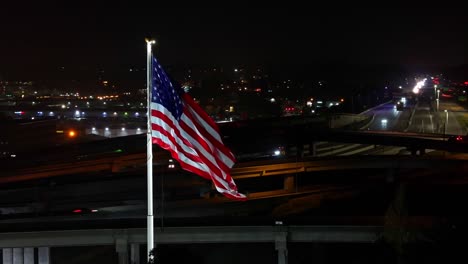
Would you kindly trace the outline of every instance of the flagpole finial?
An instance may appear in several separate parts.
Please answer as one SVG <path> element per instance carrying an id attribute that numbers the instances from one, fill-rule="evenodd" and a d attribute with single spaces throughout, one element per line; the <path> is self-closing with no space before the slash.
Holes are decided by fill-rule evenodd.
<path id="1" fill-rule="evenodd" d="M 157 42 L 153 39 L 147 38 L 145 38 L 145 41 L 149 44 L 154 44 Z"/>

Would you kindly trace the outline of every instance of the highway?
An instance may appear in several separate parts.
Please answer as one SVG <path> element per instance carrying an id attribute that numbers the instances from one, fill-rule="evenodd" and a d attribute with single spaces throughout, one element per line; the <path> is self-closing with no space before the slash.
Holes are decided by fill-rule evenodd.
<path id="1" fill-rule="evenodd" d="M 448 118 L 447 134 L 452 135 L 464 135 L 468 134 L 467 127 L 462 124 L 459 120 L 468 118 L 468 109 L 464 108 L 461 106 L 451 101 L 445 100 L 441 100 L 439 107 L 439 114 L 441 119 Z M 447 117 L 445 114 L 444 110 L 447 110 Z"/>
<path id="2" fill-rule="evenodd" d="M 1 176 L 2 186 L 0 190 L 0 213 L 5 217 L 32 217 L 46 216 L 51 213 L 59 217 L 73 217 L 73 210 L 80 208 L 85 213 L 106 218 L 132 217 L 144 215 L 145 205 L 145 155 L 130 154 L 117 157 L 110 157 L 88 161 L 64 163 L 17 170 L 12 178 Z M 245 212 L 258 210 L 257 206 L 266 206 L 276 214 L 287 214 L 293 208 L 281 207 L 279 201 L 269 204 L 268 200 L 277 199 L 308 197 L 312 200 L 329 195 L 334 197 L 351 195 L 356 191 L 376 184 L 388 176 L 388 169 L 398 169 L 401 177 L 408 178 L 424 175 L 423 171 L 429 171 L 435 175 L 425 175 L 426 181 L 454 181 L 458 178 L 437 178 L 438 173 L 452 171 L 453 176 L 459 175 L 458 181 L 466 181 L 466 176 L 463 172 L 466 162 L 466 155 L 456 159 L 447 159 L 443 157 L 420 156 L 419 158 L 407 156 L 396 156 L 338 157 L 313 159 L 305 159 L 301 161 L 276 159 L 259 162 L 239 163 L 232 171 L 232 175 L 242 189 L 248 192 L 250 202 L 241 210 Z M 170 170 L 160 166 L 155 166 L 156 200 L 165 197 L 165 216 L 170 218 L 212 216 L 233 212 L 238 212 L 241 208 L 240 204 L 232 203 L 212 192 L 210 182 L 192 174 L 176 169 Z M 85 211 L 85 209 L 98 210 L 94 213 Z M 207 210 L 200 211 L 201 206 Z"/>
<path id="3" fill-rule="evenodd" d="M 316 157 L 337 156 L 365 155 L 396 155 L 409 154 L 405 147 L 397 146 L 384 146 L 368 144 L 337 143 L 331 142 L 325 142 L 323 141 L 316 144 Z"/>
<path id="4" fill-rule="evenodd" d="M 416 235 L 421 230 L 440 230 L 446 233 L 445 225 L 465 228 L 466 217 L 459 215 L 459 200 L 465 198 L 468 188 L 466 154 L 452 154 L 410 156 L 407 148 L 422 146 L 433 149 L 450 147 L 450 143 L 419 134 L 385 131 L 322 131 L 305 127 L 287 127 L 275 130 L 278 134 L 269 139 L 261 133 L 262 142 L 256 137 L 254 147 L 271 150 L 270 157 L 257 160 L 237 162 L 231 173 L 241 192 L 248 194 L 249 200 L 241 203 L 231 201 L 219 195 L 213 188 L 210 181 L 168 165 L 169 154 L 154 147 L 154 199 L 156 238 L 159 250 L 164 251 L 165 242 L 171 248 L 184 243 L 272 243 L 278 248 L 281 241 L 293 251 L 295 242 L 322 243 L 376 243 L 393 219 L 401 219 L 398 209 L 400 186 L 410 185 L 411 215 L 404 218 L 406 231 Z M 6 161 L 0 176 L 0 244 L 4 247 L 3 254 L 18 252 L 18 248 L 37 247 L 53 251 L 60 247 L 102 245 L 118 251 L 120 259 L 128 258 L 128 252 L 139 252 L 138 245 L 145 243 L 146 207 L 146 155 L 144 151 L 144 137 L 140 135 L 75 144 L 48 149 Z M 286 143 L 286 151 L 297 148 L 292 155 L 280 154 L 275 157 L 277 143 Z M 231 133 L 230 143 L 250 144 L 243 136 Z M 379 107 L 383 115 L 387 106 L 383 105 Z M 298 155 L 303 144 L 303 158 Z M 33 157 L 28 162 L 20 163 L 28 157 Z M 399 123 L 400 113 L 394 122 Z M 271 132 L 268 128 L 261 127 L 264 131 Z"/>
<path id="5" fill-rule="evenodd" d="M 362 113 L 365 114 L 374 115 L 374 119 L 368 127 L 368 130 L 379 131 L 385 131 L 400 130 L 403 126 L 404 121 L 405 117 L 409 116 L 409 112 L 408 108 L 403 111 L 397 111 L 394 107 L 394 102 L 389 102 L 370 109 Z"/>
<path id="6" fill-rule="evenodd" d="M 423 134 L 428 133 L 438 134 L 457 135 L 465 134 L 464 130 L 458 121 L 454 112 L 449 110 L 445 111 L 441 109 L 437 112 L 436 108 L 432 107 L 435 105 L 424 102 L 417 104 L 415 108 L 413 109 L 414 113 L 411 119 L 410 124 L 407 129 L 408 132 L 423 133 Z M 447 124 L 447 127 L 444 126 Z"/>
<path id="7" fill-rule="evenodd" d="M 441 122 L 440 115 L 434 111 L 428 103 L 419 103 L 413 108 L 412 117 L 409 125 L 406 131 L 410 132 L 421 133 L 428 133 L 443 134 L 444 132 L 443 127 L 443 123 Z"/>
<path id="8" fill-rule="evenodd" d="M 394 102 L 387 103 L 367 110 L 362 114 L 371 114 L 375 116 L 372 121 L 366 128 L 372 131 L 394 131 L 427 134 L 439 134 L 442 138 L 444 134 L 451 135 L 464 135 L 468 132 L 459 122 L 459 116 L 466 112 L 466 109 L 454 111 L 455 103 L 447 101 L 441 102 L 438 112 L 435 102 L 420 101 L 414 104 L 408 103 L 405 107 L 403 111 L 397 111 L 394 107 Z M 444 127 L 447 122 L 447 128 Z"/>
<path id="9" fill-rule="evenodd" d="M 421 145 L 429 154 L 433 149 L 466 152 L 457 145 L 417 134 L 389 131 L 405 121 L 410 109 L 399 112 L 394 110 L 392 104 L 386 103 L 367 112 L 375 112 L 377 120 L 388 116 L 388 129 L 377 132 L 367 131 L 320 131 L 314 127 L 302 126 L 279 126 L 273 129 L 263 126 L 257 127 L 258 136 L 247 140 L 252 133 L 248 126 L 238 134 L 236 129 L 230 129 L 229 143 L 242 151 L 244 144 L 250 152 L 250 146 L 254 147 L 255 155 L 244 160 L 240 156 L 231 174 L 252 201 L 246 207 L 219 205 L 225 202 L 212 190 L 210 182 L 180 170 L 168 170 L 169 153 L 155 149 L 155 173 L 165 175 L 164 187 L 166 194 L 162 194 L 162 185 L 156 188 L 165 199 L 165 217 L 175 219 L 189 217 L 211 217 L 228 213 L 237 214 L 257 212 L 261 206 L 266 214 L 286 215 L 293 211 L 309 210 L 312 205 L 324 196 L 346 198 L 371 186 L 375 178 L 386 179 L 393 170 L 402 170 L 400 175 L 411 176 L 424 172 L 434 173 L 432 168 L 446 172 L 453 169 L 454 176 L 460 168 L 466 167 L 465 161 L 450 161 L 443 155 L 411 156 L 413 150 L 421 150 Z M 145 211 L 145 187 L 144 170 L 145 166 L 144 135 L 73 144 L 45 150 L 5 161 L 0 179 L 1 186 L 0 191 L 0 213 L 6 217 L 47 217 L 48 213 L 59 217 L 74 218 L 73 209 L 96 210 L 97 214 L 87 212 L 89 216 L 115 219 L 140 217 Z M 431 112 L 420 105 L 415 110 L 414 120 Z M 259 158 L 255 156 L 259 149 L 269 150 L 269 156 Z M 283 204 L 288 198 L 299 203 L 305 202 L 303 206 Z M 277 145 L 282 145 L 287 153 L 277 153 Z M 200 211 L 201 206 L 206 210 Z"/>

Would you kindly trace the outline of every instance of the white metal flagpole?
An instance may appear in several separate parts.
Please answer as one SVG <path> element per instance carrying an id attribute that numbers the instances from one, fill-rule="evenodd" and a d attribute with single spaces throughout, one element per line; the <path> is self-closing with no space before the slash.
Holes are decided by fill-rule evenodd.
<path id="1" fill-rule="evenodd" d="M 156 42 L 153 40 L 146 39 L 147 47 L 147 259 L 149 260 L 151 251 L 154 247 L 154 231 L 153 208 L 153 164 L 152 145 L 151 122 L 151 100 L 152 78 L 152 45 Z"/>

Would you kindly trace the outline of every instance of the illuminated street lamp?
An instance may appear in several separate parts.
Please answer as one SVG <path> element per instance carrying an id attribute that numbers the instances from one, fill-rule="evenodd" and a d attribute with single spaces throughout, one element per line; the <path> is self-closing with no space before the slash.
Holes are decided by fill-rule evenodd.
<path id="1" fill-rule="evenodd" d="M 446 114 L 446 118 L 444 130 L 444 137 L 445 139 L 445 135 L 447 134 L 448 118 L 448 111 L 446 110 L 444 110 L 445 114 Z"/>
<path id="2" fill-rule="evenodd" d="M 425 79 L 421 81 L 418 81 L 412 91 L 413 91 L 414 94 L 418 94 L 421 88 L 424 86 L 426 79 Z"/>
<path id="3" fill-rule="evenodd" d="M 76 136 L 76 132 L 72 130 L 71 129 L 68 133 L 68 137 L 73 138 Z"/>

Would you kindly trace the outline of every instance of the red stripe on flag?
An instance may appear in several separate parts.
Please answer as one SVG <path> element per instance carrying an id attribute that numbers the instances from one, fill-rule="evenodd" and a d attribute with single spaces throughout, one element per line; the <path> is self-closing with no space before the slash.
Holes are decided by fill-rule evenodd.
<path id="1" fill-rule="evenodd" d="M 153 123 L 152 126 L 152 130 L 157 131 L 166 136 L 173 145 L 174 146 L 182 152 L 184 153 L 184 155 L 193 161 L 199 163 L 203 162 L 199 157 L 185 151 L 183 147 L 179 144 L 178 145 L 177 139 L 172 136 L 169 132 L 162 127 Z M 189 146 L 188 146 L 186 147 L 191 147 Z"/>
<path id="2" fill-rule="evenodd" d="M 173 130 L 179 139 L 183 140 L 185 145 L 192 148 L 197 154 L 199 159 L 199 163 L 204 164 L 212 171 L 212 173 L 223 179 L 226 177 L 223 175 L 228 173 L 225 171 L 221 171 L 222 169 L 218 163 L 215 156 L 213 156 L 211 151 L 207 151 L 207 155 L 209 155 L 213 158 L 215 163 L 212 161 L 201 152 L 191 143 L 191 141 L 181 136 L 180 130 L 176 126 L 167 116 L 163 115 L 163 119 L 164 119 L 169 123 L 165 123 Z M 169 138 L 173 138 L 172 134 L 167 131 L 162 127 L 152 122 L 152 129 L 159 132 Z M 161 115 L 162 113 L 158 111 L 154 111 L 156 115 Z M 197 143 L 207 143 L 203 140 L 198 140 Z M 223 166 L 221 167 L 226 167 L 222 162 Z M 179 146 L 181 145 L 175 144 L 173 144 Z M 160 120 L 164 122 L 161 118 Z M 187 131 L 185 131 L 188 135 Z M 178 150 L 173 150 L 176 151 Z"/>
<path id="3" fill-rule="evenodd" d="M 183 100 L 201 117 L 202 117 L 205 122 L 206 122 L 212 127 L 219 133 L 219 129 L 215 122 L 204 112 L 201 108 L 191 97 L 191 96 L 186 93 L 185 92 L 182 96 Z"/>
<path id="4" fill-rule="evenodd" d="M 206 151 L 208 156 L 209 155 L 213 157 L 215 164 L 207 157 L 196 147 L 191 143 L 191 141 L 185 138 L 181 135 L 180 131 L 176 126 L 169 118 L 158 111 L 153 110 L 154 114 L 154 117 L 158 118 L 172 128 L 175 133 L 179 139 L 181 139 L 184 143 L 186 145 L 193 148 L 197 152 L 198 156 L 201 160 L 202 163 L 209 167 L 214 173 L 220 177 L 225 178 L 222 172 L 222 167 L 226 167 L 224 163 L 221 162 L 222 166 L 220 168 L 220 161 L 217 160 L 216 156 L 213 156 L 213 152 L 210 150 Z M 153 123 L 152 122 L 152 126 L 155 126 L 154 130 L 156 130 L 160 132 L 167 137 L 174 137 L 162 127 Z M 198 139 L 194 138 L 201 146 L 206 145 L 205 139 Z M 184 130 L 186 133 L 193 137 L 189 132 Z M 160 115 L 163 118 L 159 118 Z"/>
<path id="5" fill-rule="evenodd" d="M 177 126 L 168 116 L 161 112 L 157 110 L 152 110 L 151 113 L 152 116 L 157 118 L 161 120 L 165 123 L 169 125 L 180 139 L 182 140 L 185 145 L 192 146 L 192 142 L 191 144 L 185 137 L 181 136 L 181 134 Z"/>
<path id="6" fill-rule="evenodd" d="M 212 180 L 212 178 L 210 174 L 191 165 L 180 160 L 179 155 L 179 154 L 172 149 L 170 145 L 166 144 L 165 142 L 158 138 L 153 137 L 153 141 L 155 142 L 159 145 L 164 149 L 169 150 L 173 158 L 177 159 L 182 168 L 188 171 L 196 174 L 206 179 L 211 180 Z"/>
<path id="7" fill-rule="evenodd" d="M 233 155 L 230 151 L 229 149 L 216 139 L 207 131 L 205 127 L 204 127 L 199 123 L 194 121 L 195 119 L 190 111 L 186 110 L 184 110 L 184 114 L 191 120 L 196 127 L 197 129 L 200 133 L 204 137 L 220 151 L 229 159 L 234 163 L 235 159 Z"/>
<path id="8" fill-rule="evenodd" d="M 216 152 L 215 148 L 214 150 L 210 149 L 210 147 L 207 143 L 205 139 L 199 136 L 193 129 L 188 126 L 183 122 L 180 123 L 181 128 L 193 138 L 198 141 L 203 148 L 209 153 L 212 154 L 212 155 L 215 160 L 217 164 L 223 171 L 228 172 L 230 169 L 219 157 L 215 152 Z"/>

